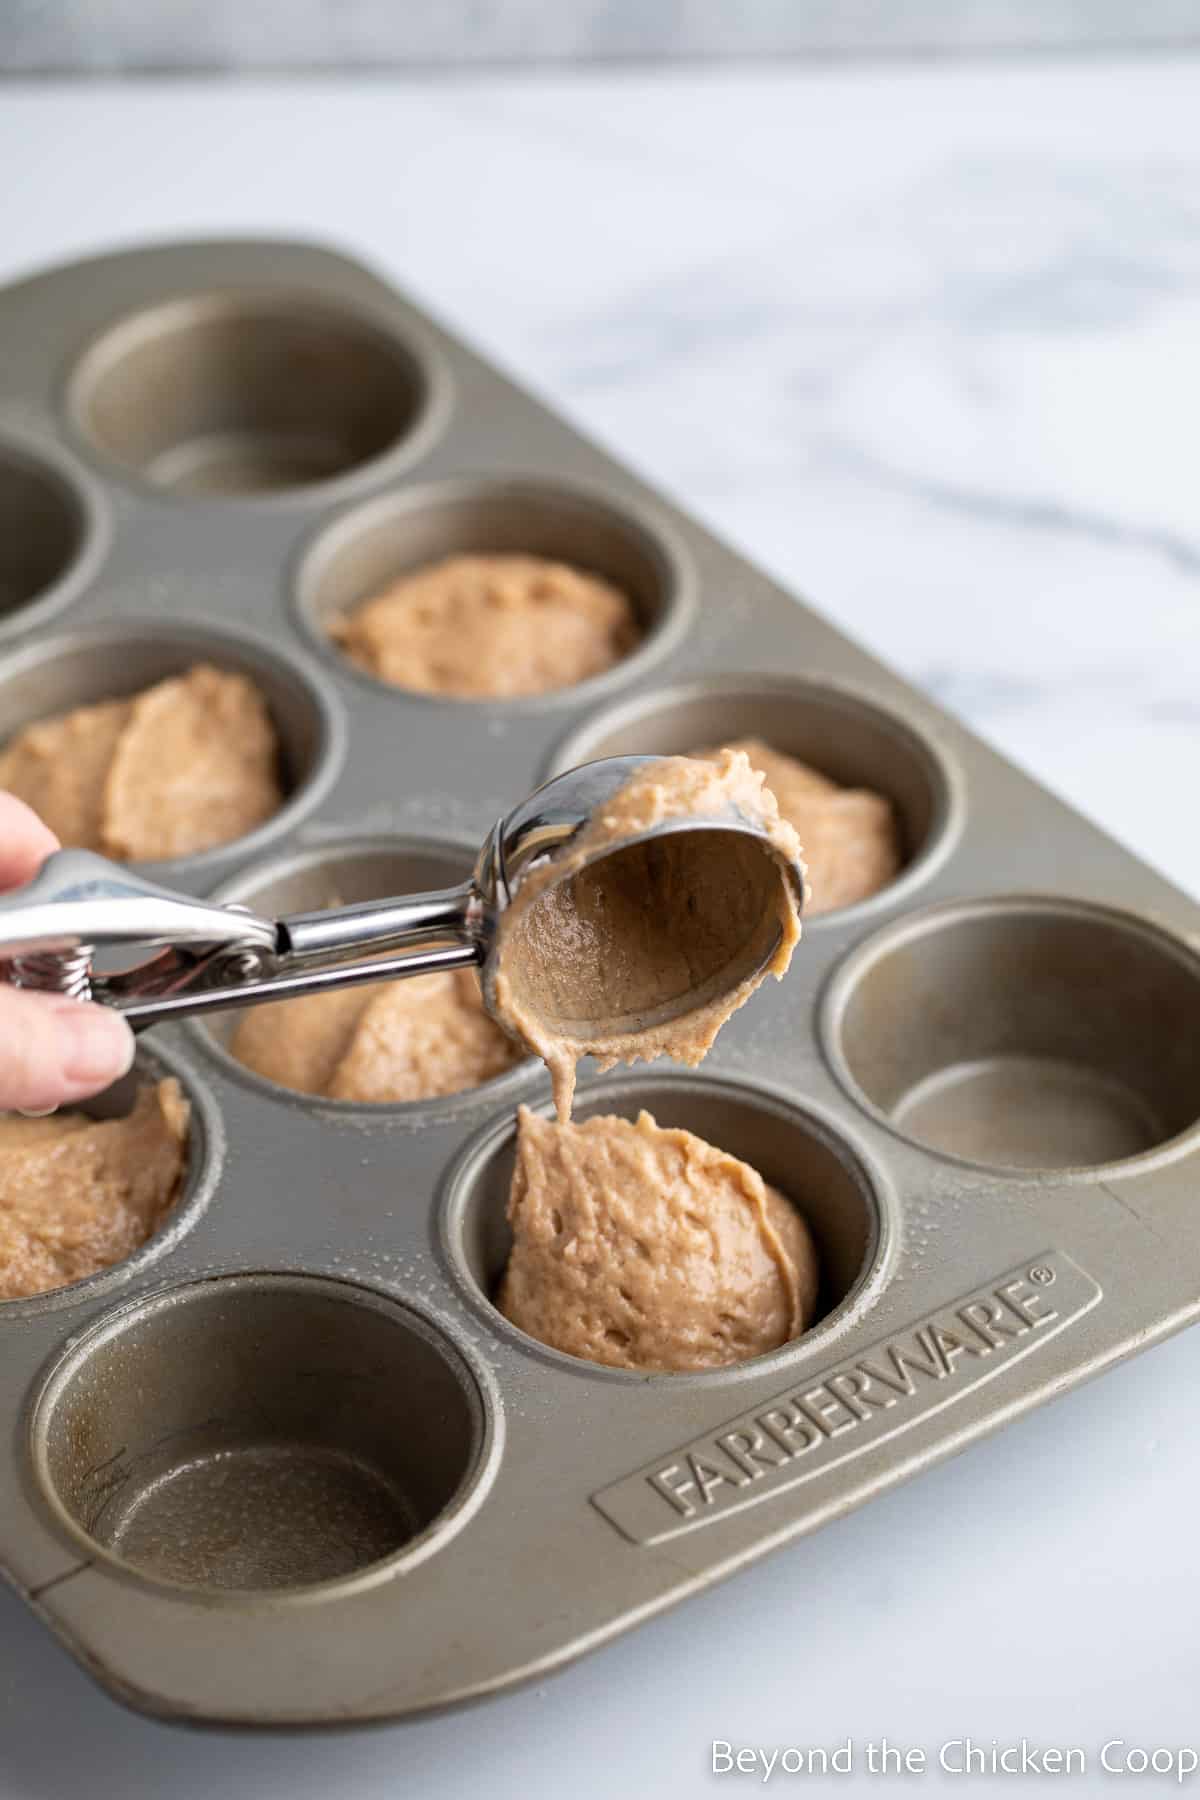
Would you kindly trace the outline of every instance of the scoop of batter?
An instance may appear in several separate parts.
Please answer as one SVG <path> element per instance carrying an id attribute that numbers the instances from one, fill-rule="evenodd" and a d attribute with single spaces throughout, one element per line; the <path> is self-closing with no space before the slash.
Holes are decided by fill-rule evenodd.
<path id="1" fill-rule="evenodd" d="M 811 896 L 805 907 L 810 916 L 851 905 L 881 890 L 896 878 L 904 862 L 899 825 L 891 800 L 871 790 L 843 788 L 813 768 L 755 738 L 745 738 L 726 747 L 746 754 L 753 768 L 762 773 L 779 806 L 780 815 L 794 827 L 803 845 Z M 694 756 L 714 760 L 722 753 L 714 748 L 694 751 Z"/>
<path id="2" fill-rule="evenodd" d="M 675 1372 L 716 1368 L 762 1354 L 801 1334 L 813 1318 L 818 1284 L 817 1257 L 808 1227 L 791 1204 L 747 1165 L 684 1130 L 660 1128 L 644 1110 L 635 1124 L 615 1116 L 594 1117 L 579 1125 L 557 1123 L 519 1108 L 517 1154 L 508 1207 L 514 1243 L 497 1298 L 503 1315 L 528 1334 L 570 1355 L 617 1367 Z"/>
<path id="3" fill-rule="evenodd" d="M 230 1049 L 243 1064 L 270 1080 L 300 1092 L 371 1104 L 419 1100 L 460 1092 L 507 1070 L 521 1057 L 520 1048 L 485 1014 L 475 973 L 465 969 L 297 998 L 251 1009 L 241 1015 Z"/>
<path id="4" fill-rule="evenodd" d="M 701 1062 L 722 1026 L 769 974 L 782 978 L 801 933 L 796 898 L 787 870 L 800 861 L 800 843 L 744 754 L 728 750 L 711 762 L 671 756 L 645 765 L 559 851 L 528 872 L 499 922 L 492 1006 L 502 1024 L 545 1061 L 552 1075 L 559 1119 L 569 1119 L 578 1059 L 591 1053 L 602 1068 L 665 1054 L 690 1066 Z M 672 819 L 724 819 L 731 812 L 760 828 L 762 838 L 731 829 L 668 833 L 643 844 L 631 841 Z"/>
<path id="5" fill-rule="evenodd" d="M 154 1233 L 178 1195 L 186 1164 L 189 1105 L 177 1081 L 168 1078 L 140 1090 L 133 1111 L 125 1118 L 96 1121 L 77 1111 L 44 1118 L 0 1117 L 0 1300 L 41 1293 L 82 1279 L 126 1258 Z"/>
<path id="6" fill-rule="evenodd" d="M 199 664 L 128 699 L 105 701 L 37 722 L 21 731 L 0 755 L 0 784 L 34 807 L 63 843 L 124 860 L 155 860 L 198 852 L 240 837 L 272 816 L 284 802 L 279 780 L 279 744 L 265 701 L 246 676 Z"/>
<path id="7" fill-rule="evenodd" d="M 642 632 L 630 598 L 600 577 L 556 562 L 527 555 L 459 555 L 407 574 L 333 624 L 330 634 L 352 660 L 378 679 L 403 688 L 463 698 L 506 697 L 535 694 L 573 685 L 608 669 L 635 649 Z"/>

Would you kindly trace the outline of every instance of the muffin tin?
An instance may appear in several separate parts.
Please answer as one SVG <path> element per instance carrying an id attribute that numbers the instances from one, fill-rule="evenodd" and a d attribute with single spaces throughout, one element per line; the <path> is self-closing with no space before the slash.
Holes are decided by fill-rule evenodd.
<path id="1" fill-rule="evenodd" d="M 823 1257 L 820 1321 L 803 1339 L 755 1362 L 699 1376 L 638 1376 L 577 1362 L 526 1339 L 494 1311 L 517 1101 L 548 1107 L 548 1082 L 533 1063 L 446 1100 L 370 1108 L 285 1093 L 234 1063 L 222 1021 L 154 1031 L 140 1059 L 178 1074 L 195 1105 L 188 1187 L 168 1228 L 125 1264 L 55 1294 L 0 1305 L 0 1561 L 33 1607 L 114 1696 L 161 1717 L 278 1725 L 385 1720 L 481 1696 L 545 1672 L 1191 1320 L 1200 1308 L 1200 914 L 1196 905 L 980 743 L 350 259 L 304 244 L 229 241 L 130 251 L 41 274 L 0 294 L 0 733 L 68 705 L 132 690 L 202 657 L 255 675 L 280 728 L 289 798 L 282 814 L 242 841 L 156 868 L 170 884 L 281 908 L 436 884 L 463 873 L 493 820 L 549 773 L 605 752 L 683 750 L 751 733 L 895 800 L 909 855 L 902 878 L 867 902 L 810 920 L 789 978 L 760 991 L 694 1073 L 659 1064 L 584 1080 L 577 1112 L 649 1110 L 747 1159 L 805 1210 Z M 638 653 L 597 680 L 536 698 L 476 704 L 388 690 L 345 662 L 324 635 L 327 618 L 402 569 L 457 550 L 545 553 L 600 572 L 632 593 L 647 629 Z"/>

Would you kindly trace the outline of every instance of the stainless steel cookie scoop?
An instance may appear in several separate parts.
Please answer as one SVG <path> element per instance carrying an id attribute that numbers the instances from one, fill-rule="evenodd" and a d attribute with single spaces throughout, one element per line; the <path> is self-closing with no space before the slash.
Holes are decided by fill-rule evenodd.
<path id="1" fill-rule="evenodd" d="M 51 855 L 31 884 L 0 899 L 0 960 L 10 961 L 15 983 L 97 1000 L 122 1012 L 136 1030 L 172 1018 L 407 976 L 477 965 L 486 1006 L 505 1023 L 495 991 L 504 918 L 530 874 L 573 842 L 643 766 L 661 759 L 627 756 L 587 764 L 552 779 L 498 822 L 485 842 L 470 881 L 444 890 L 270 919 L 239 907 L 212 905 L 161 887 L 91 852 L 67 849 Z M 803 865 L 782 858 L 760 821 L 731 803 L 715 816 L 670 817 L 605 847 L 602 859 L 615 859 L 643 846 L 684 841 L 720 866 L 726 856 L 762 865 L 761 893 L 778 893 L 781 873 L 799 911 L 804 893 Z M 695 1002 L 694 988 L 722 977 L 701 941 L 715 923 L 684 894 L 678 936 L 688 937 L 690 915 L 696 943 L 687 964 L 698 978 L 669 1001 L 681 1015 Z M 779 939 L 757 921 L 746 951 L 765 966 Z M 729 962 L 729 986 L 745 981 L 748 965 L 745 954 Z M 572 859 L 572 878 L 603 860 Z M 622 1020 L 592 1020 L 619 1032 Z M 129 955 L 139 950 L 152 952 L 128 967 Z M 604 955 L 604 943 L 593 942 L 587 954 Z M 685 885 L 688 858 L 679 867 Z"/>

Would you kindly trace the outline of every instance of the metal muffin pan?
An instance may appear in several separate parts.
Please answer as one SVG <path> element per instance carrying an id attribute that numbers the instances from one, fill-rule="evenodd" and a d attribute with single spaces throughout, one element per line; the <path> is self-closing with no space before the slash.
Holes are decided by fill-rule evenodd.
<path id="1" fill-rule="evenodd" d="M 680 751 L 751 733 L 895 799 L 909 860 L 893 886 L 860 905 L 809 920 L 792 972 L 735 1017 L 700 1071 L 640 1067 L 583 1082 L 578 1112 L 650 1110 L 748 1159 L 805 1210 L 823 1255 L 821 1318 L 803 1339 L 757 1361 L 700 1376 L 639 1376 L 580 1363 L 530 1341 L 494 1311 L 517 1101 L 549 1106 L 546 1076 L 528 1061 L 473 1092 L 379 1109 L 289 1094 L 231 1061 L 221 1020 L 155 1032 L 141 1054 L 178 1072 L 196 1105 L 189 1186 L 168 1228 L 126 1264 L 56 1294 L 0 1305 L 0 1564 L 46 1622 L 116 1697 L 165 1718 L 279 1725 L 385 1720 L 476 1698 L 548 1670 L 1194 1319 L 1200 1299 L 1200 909 L 1000 758 L 351 260 L 305 244 L 222 242 L 133 251 L 47 272 L 0 293 L 0 523 L 0 657 L 0 738 L 40 713 L 141 685 L 200 656 L 256 674 L 280 728 L 289 796 L 284 813 L 245 840 L 159 869 L 190 891 L 302 905 L 456 874 L 498 815 L 553 770 L 610 750 Z M 491 704 L 405 695 L 348 666 L 324 637 L 323 622 L 399 570 L 456 550 L 549 553 L 609 575 L 634 596 L 647 635 L 625 664 L 573 690 Z"/>

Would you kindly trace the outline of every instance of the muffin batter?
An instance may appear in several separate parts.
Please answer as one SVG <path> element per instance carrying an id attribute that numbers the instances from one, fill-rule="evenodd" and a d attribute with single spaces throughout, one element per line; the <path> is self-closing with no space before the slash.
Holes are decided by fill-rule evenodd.
<path id="1" fill-rule="evenodd" d="M 800 841 L 743 753 L 722 750 L 713 762 L 674 757 L 647 763 L 560 851 L 526 875 L 500 922 L 493 1008 L 499 1021 L 545 1061 L 552 1075 L 559 1119 L 569 1120 L 578 1058 L 591 1053 L 603 1068 L 665 1054 L 692 1066 L 702 1061 L 721 1027 L 769 973 L 782 978 L 800 934 L 798 907 L 785 867 L 800 864 Z M 731 807 L 764 830 L 767 842 L 737 830 L 677 833 L 619 847 L 673 818 L 721 818 Z"/>
<path id="2" fill-rule="evenodd" d="M 892 802 L 882 795 L 866 789 L 846 789 L 795 758 L 775 750 L 758 738 L 745 738 L 728 747 L 746 753 L 753 768 L 763 773 L 778 803 L 781 816 L 794 827 L 803 845 L 812 896 L 806 911 L 816 915 L 863 900 L 888 885 L 899 874 L 903 861 L 899 825 Z M 719 757 L 718 749 L 702 749 L 691 754 L 710 760 Z"/>
<path id="3" fill-rule="evenodd" d="M 128 1118 L 96 1121 L 77 1111 L 42 1118 L 0 1116 L 0 1300 L 42 1293 L 82 1279 L 126 1258 L 154 1233 L 178 1195 L 186 1164 L 189 1105 L 177 1081 L 169 1078 L 142 1088 Z"/>
<path id="4" fill-rule="evenodd" d="M 120 860 L 154 860 L 191 854 L 237 839 L 272 816 L 283 803 L 278 771 L 279 745 L 265 702 L 248 677 L 199 664 L 130 698 L 99 702 L 37 722 L 21 731 L 0 755 L 0 784 L 33 807 L 65 845 L 87 848 Z"/>
<path id="5" fill-rule="evenodd" d="M 804 1331 L 813 1318 L 818 1284 L 816 1253 L 809 1231 L 792 1205 L 748 1166 L 684 1130 L 660 1128 L 644 1110 L 635 1124 L 614 1116 L 594 1117 L 580 1125 L 556 1124 L 522 1107 L 518 1114 L 517 1157 L 507 1210 L 515 1241 L 497 1298 L 500 1309 L 519 1328 L 559 1351 L 615 1367 L 673 1372 L 717 1368 L 771 1351 Z"/>
<path id="6" fill-rule="evenodd" d="M 427 1099 L 471 1088 L 513 1066 L 522 1052 L 484 1012 L 474 971 L 466 969 L 305 996 L 253 1008 L 242 1014 L 231 1044 L 232 1053 L 247 1067 L 284 1086 L 305 1093 L 372 1104 Z"/>
<path id="7" fill-rule="evenodd" d="M 631 599 L 600 577 L 559 563 L 527 555 L 460 555 L 409 573 L 332 625 L 331 635 L 353 661 L 382 681 L 407 689 L 468 699 L 530 695 L 574 685 L 610 668 L 635 649 L 642 633 Z"/>

